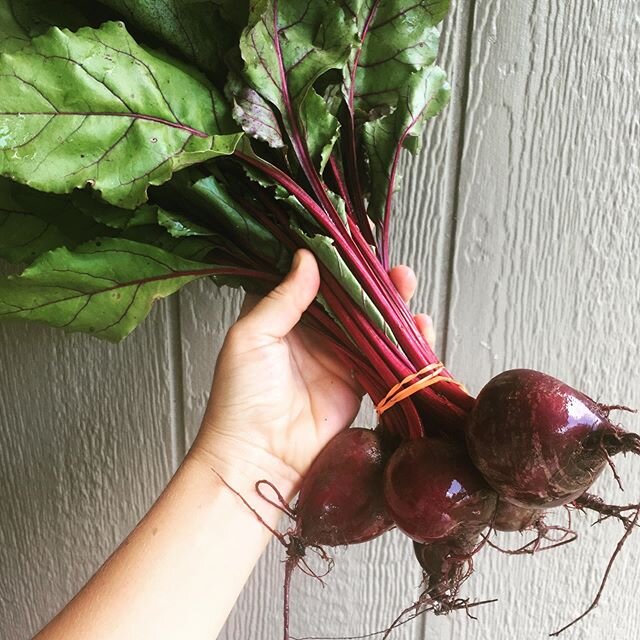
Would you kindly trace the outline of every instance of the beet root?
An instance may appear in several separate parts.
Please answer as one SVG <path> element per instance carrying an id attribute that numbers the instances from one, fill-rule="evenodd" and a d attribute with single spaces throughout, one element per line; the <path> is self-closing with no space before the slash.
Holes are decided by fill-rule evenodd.
<path id="1" fill-rule="evenodd" d="M 346 545 L 368 541 L 382 534 L 394 526 L 387 514 L 382 493 L 383 475 L 386 458 L 379 433 L 367 429 L 351 428 L 336 435 L 323 449 L 312 464 L 304 479 L 296 505 L 292 510 L 277 493 L 284 512 L 295 519 L 295 527 L 284 535 L 276 534 L 287 550 L 284 585 L 284 639 L 288 640 L 290 619 L 290 592 L 292 575 L 295 568 L 299 567 L 306 573 L 321 580 L 323 576 L 316 575 L 305 559 L 307 549 L 312 548 L 326 563 L 329 571 L 334 564 L 322 547 Z"/>
<path id="2" fill-rule="evenodd" d="M 416 542 L 425 543 L 455 536 L 456 531 L 481 530 L 490 524 L 495 510 L 497 497 L 495 493 L 473 466 L 466 452 L 456 444 L 433 438 L 423 438 L 404 443 L 392 456 L 385 471 L 384 494 L 388 511 L 398 527 Z"/>
<path id="3" fill-rule="evenodd" d="M 461 584 L 471 575 L 473 568 L 472 557 L 480 548 L 480 536 L 476 533 L 469 533 L 438 541 L 424 544 L 416 542 L 413 543 L 415 555 L 424 572 L 424 585 L 425 589 L 422 597 L 441 604 L 455 604 Z"/>
<path id="4" fill-rule="evenodd" d="M 296 535 L 304 545 L 335 546 L 366 542 L 393 528 L 393 523 L 387 514 L 383 498 L 383 472 L 386 458 L 383 452 L 379 434 L 368 429 L 352 428 L 339 434 L 330 441 L 315 460 L 304 480 L 295 509 L 296 521 Z"/>
<path id="5" fill-rule="evenodd" d="M 629 434 L 611 423 L 608 417 L 611 407 L 599 404 L 584 394 L 550 376 L 533 370 L 520 369 L 505 372 L 495 377 L 482 389 L 470 414 L 465 431 L 469 453 L 474 463 L 491 486 L 506 500 L 522 507 L 543 509 L 570 503 L 586 491 L 602 471 L 613 455 L 622 452 L 638 452 L 640 439 L 636 434 Z"/>

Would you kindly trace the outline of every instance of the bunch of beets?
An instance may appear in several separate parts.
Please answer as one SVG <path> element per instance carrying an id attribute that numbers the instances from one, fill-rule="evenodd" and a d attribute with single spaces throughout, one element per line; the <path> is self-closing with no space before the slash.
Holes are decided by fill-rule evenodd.
<path id="1" fill-rule="evenodd" d="M 609 506 L 587 491 L 615 454 L 640 451 L 640 438 L 611 423 L 609 413 L 625 407 L 603 405 L 553 378 L 531 370 L 510 370 L 490 380 L 476 399 L 447 370 L 425 340 L 389 277 L 389 245 L 402 149 L 417 153 L 427 122 L 444 108 L 451 92 L 444 72 L 436 65 L 441 23 L 449 9 L 449 0 L 104 0 L 92 3 L 69 0 L 0 0 L 0 258 L 25 266 L 21 274 L 0 279 L 0 319 L 25 319 L 116 341 L 128 335 L 147 315 L 154 301 L 199 278 L 264 294 L 283 278 L 297 249 L 313 251 L 322 272 L 320 294 L 302 319 L 306 326 L 322 335 L 379 409 L 376 430 L 348 429 L 330 442 L 311 467 L 294 508 L 282 506 L 296 521 L 288 535 L 287 590 L 293 568 L 304 562 L 304 550 L 366 542 L 396 526 L 412 540 L 424 574 L 423 593 L 410 611 L 442 612 L 470 605 L 458 596 L 461 583 L 470 575 L 474 556 L 490 542 L 490 531 L 531 532 L 532 540 L 519 551 L 528 553 L 572 540 L 573 532 L 546 524 L 545 515 L 555 507 L 589 509 L 624 522 L 626 536 L 639 517 L 637 508 Z"/>

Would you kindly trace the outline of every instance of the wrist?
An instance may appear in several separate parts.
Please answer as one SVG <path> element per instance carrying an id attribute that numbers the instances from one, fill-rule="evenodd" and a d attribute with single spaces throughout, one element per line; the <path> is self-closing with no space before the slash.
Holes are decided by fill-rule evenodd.
<path id="1" fill-rule="evenodd" d="M 186 456 L 185 463 L 199 467 L 202 473 L 218 475 L 231 487 L 244 496 L 255 495 L 255 484 L 263 480 L 273 484 L 287 501 L 291 501 L 297 492 L 302 479 L 299 473 L 276 456 L 256 446 L 216 432 L 206 438 L 200 433 Z"/>

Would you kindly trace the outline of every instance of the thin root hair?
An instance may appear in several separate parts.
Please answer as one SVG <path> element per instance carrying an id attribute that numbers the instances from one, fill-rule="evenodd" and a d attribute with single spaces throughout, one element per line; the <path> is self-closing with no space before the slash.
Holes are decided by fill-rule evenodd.
<path id="1" fill-rule="evenodd" d="M 640 505 L 636 510 L 630 525 L 625 528 L 624 534 L 620 539 L 609 561 L 598 590 L 595 597 L 590 605 L 583 613 L 560 629 L 550 634 L 551 637 L 556 637 L 583 619 L 597 607 L 604 591 L 605 586 L 607 582 L 614 563 L 616 559 L 640 518 Z"/>

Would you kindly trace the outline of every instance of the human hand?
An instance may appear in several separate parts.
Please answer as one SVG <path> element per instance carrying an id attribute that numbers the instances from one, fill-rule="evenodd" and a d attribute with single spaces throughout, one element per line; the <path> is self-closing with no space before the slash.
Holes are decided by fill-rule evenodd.
<path id="1" fill-rule="evenodd" d="M 211 395 L 202 427 L 189 455 L 203 459 L 229 480 L 239 473 L 271 480 L 286 497 L 292 497 L 310 464 L 329 440 L 351 424 L 359 409 L 362 391 L 352 375 L 335 356 L 327 339 L 297 323 L 318 292 L 320 278 L 316 261 L 310 252 L 301 249 L 295 256 L 291 270 L 283 282 L 267 296 L 245 312 L 228 333 L 217 362 Z M 390 276 L 401 296 L 408 302 L 416 289 L 416 276 L 411 269 L 402 266 L 391 269 Z M 429 342 L 433 343 L 433 327 L 429 316 L 416 315 L 416 323 Z"/>

